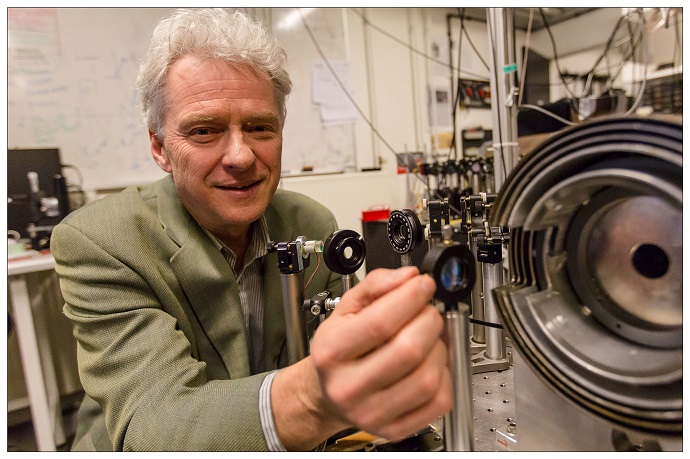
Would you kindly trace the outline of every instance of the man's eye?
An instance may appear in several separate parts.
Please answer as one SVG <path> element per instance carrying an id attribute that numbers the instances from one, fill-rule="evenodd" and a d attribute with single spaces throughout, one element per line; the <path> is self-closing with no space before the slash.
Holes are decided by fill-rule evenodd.
<path id="1" fill-rule="evenodd" d="M 208 128 L 197 128 L 191 131 L 191 136 L 207 136 L 211 134 L 212 134 L 212 130 Z"/>

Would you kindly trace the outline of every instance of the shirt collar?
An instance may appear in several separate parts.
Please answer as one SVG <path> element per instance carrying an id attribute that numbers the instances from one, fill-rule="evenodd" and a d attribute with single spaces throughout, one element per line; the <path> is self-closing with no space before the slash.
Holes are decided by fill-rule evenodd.
<path id="1" fill-rule="evenodd" d="M 251 241 L 245 256 L 245 266 L 247 266 L 257 259 L 262 257 L 267 254 L 267 245 L 270 240 L 266 220 L 264 214 L 259 219 L 251 225 L 252 236 Z M 209 231 L 202 227 L 204 231 L 209 237 L 216 247 L 227 257 L 233 267 L 236 259 L 236 256 L 231 249 Z"/>

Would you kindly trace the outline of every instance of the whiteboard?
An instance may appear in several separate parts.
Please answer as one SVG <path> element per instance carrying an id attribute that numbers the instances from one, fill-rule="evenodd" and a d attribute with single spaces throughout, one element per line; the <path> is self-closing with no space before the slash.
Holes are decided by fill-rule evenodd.
<path id="1" fill-rule="evenodd" d="M 153 161 L 136 89 L 136 73 L 147 48 L 152 30 L 160 19 L 174 10 L 168 8 L 8 8 L 8 148 L 60 148 L 63 164 L 75 165 L 83 177 L 82 187 L 87 190 L 115 188 L 151 182 L 165 175 Z M 289 67 L 294 88 L 287 102 L 288 116 L 284 132 L 283 170 L 299 170 L 303 167 L 346 169 L 354 166 L 354 127 L 352 123 L 328 125 L 321 122 L 318 105 L 313 103 L 311 91 L 313 66 L 322 60 L 302 25 L 288 30 L 278 30 L 275 24 L 293 8 L 272 10 L 272 28 L 288 53 Z M 324 51 L 333 59 L 346 60 L 345 37 L 340 7 L 315 10 L 308 19 Z"/>
<path id="2" fill-rule="evenodd" d="M 296 8 L 275 8 L 273 12 L 272 30 L 288 55 L 289 71 L 293 84 L 293 89 L 287 101 L 287 117 L 283 135 L 283 172 L 299 170 L 307 165 L 316 169 L 348 171 L 356 168 L 355 156 L 354 122 L 328 123 L 323 121 L 320 105 L 314 102 L 314 71 L 324 66 L 323 60 L 303 25 L 301 20 L 287 21 L 294 27 L 279 27 L 286 19 L 295 18 Z M 319 8 L 303 13 L 313 35 L 332 67 L 348 61 L 342 13 L 342 8 Z"/>

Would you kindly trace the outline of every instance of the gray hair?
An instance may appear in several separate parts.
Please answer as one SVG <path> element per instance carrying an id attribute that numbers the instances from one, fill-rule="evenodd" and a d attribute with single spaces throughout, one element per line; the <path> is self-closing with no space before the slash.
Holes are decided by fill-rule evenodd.
<path id="1" fill-rule="evenodd" d="M 165 79 L 171 65 L 184 55 L 192 55 L 202 58 L 220 59 L 235 64 L 251 65 L 260 75 L 266 75 L 273 83 L 276 100 L 283 119 L 286 114 L 285 101 L 293 86 L 287 71 L 287 55 L 274 37 L 265 30 L 259 22 L 238 11 L 231 12 L 221 9 L 183 9 L 178 11 L 160 21 L 153 32 L 149 50 L 139 69 L 137 83 L 144 114 L 145 122 L 151 132 L 161 135 L 166 105 L 165 94 Z"/>

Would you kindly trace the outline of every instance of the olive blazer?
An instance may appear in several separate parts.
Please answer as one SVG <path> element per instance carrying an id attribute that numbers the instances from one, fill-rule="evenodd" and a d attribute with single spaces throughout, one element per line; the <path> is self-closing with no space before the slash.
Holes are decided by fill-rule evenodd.
<path id="1" fill-rule="evenodd" d="M 171 175 L 145 188 L 133 187 L 91 203 L 69 215 L 52 233 L 51 246 L 65 302 L 64 313 L 72 322 L 77 343 L 80 378 L 87 395 L 78 415 L 78 426 L 73 449 L 99 450 L 174 451 L 267 450 L 260 421 L 258 392 L 266 373 L 250 375 L 247 340 L 237 281 L 229 263 L 180 202 Z M 301 236 L 324 241 L 338 227 L 331 212 L 313 200 L 297 193 L 278 190 L 265 213 L 270 240 L 280 242 L 292 241 Z M 265 369 L 276 369 L 286 365 L 287 356 L 281 282 L 276 253 L 263 258 L 264 332 Z M 308 298 L 325 289 L 341 295 L 340 277 L 321 264 L 304 295 Z M 308 280 L 317 265 L 313 254 L 304 278 Z"/>

